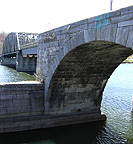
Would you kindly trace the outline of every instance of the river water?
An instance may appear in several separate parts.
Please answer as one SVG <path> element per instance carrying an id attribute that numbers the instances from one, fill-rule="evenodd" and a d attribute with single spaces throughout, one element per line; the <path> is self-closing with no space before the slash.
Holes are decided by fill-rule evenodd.
<path id="1" fill-rule="evenodd" d="M 103 94 L 103 98 L 101 106 L 101 111 L 106 114 L 107 118 L 106 122 L 95 122 L 83 124 L 54 128 L 47 129 L 37 130 L 22 132 L 6 134 L 0 134 L 0 144 L 119 144 L 124 144 L 126 143 L 133 144 L 133 115 L 131 112 L 131 106 L 133 91 L 133 64 L 121 64 L 114 72 L 108 81 Z M 25 80 L 32 80 L 36 79 L 32 76 L 24 73 L 19 73 L 12 69 L 8 68 L 4 66 L 0 66 L 0 82 L 7 82 Z"/>

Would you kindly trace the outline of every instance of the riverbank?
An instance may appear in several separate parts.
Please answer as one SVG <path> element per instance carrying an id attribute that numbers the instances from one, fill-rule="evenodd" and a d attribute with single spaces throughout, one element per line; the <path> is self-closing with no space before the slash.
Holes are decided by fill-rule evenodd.
<path id="1" fill-rule="evenodd" d="M 133 60 L 127 60 L 127 59 L 123 61 L 123 64 L 133 64 Z"/>
<path id="2" fill-rule="evenodd" d="M 124 59 L 123 63 L 130 63 L 128 64 L 133 63 L 133 55 L 129 56 L 125 61 Z"/>

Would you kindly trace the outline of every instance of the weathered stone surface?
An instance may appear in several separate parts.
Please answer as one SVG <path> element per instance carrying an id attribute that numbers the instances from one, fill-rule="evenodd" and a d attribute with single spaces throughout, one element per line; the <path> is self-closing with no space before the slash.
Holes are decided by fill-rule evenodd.
<path id="1" fill-rule="evenodd" d="M 88 32 L 88 42 L 91 41 L 97 40 L 96 39 L 96 30 L 94 29 L 89 29 Z"/>
<path id="2" fill-rule="evenodd" d="M 129 33 L 129 28 L 127 27 L 123 28 L 118 28 L 117 30 L 116 41 L 115 42 L 119 44 L 126 45 L 127 40 Z"/>
<path id="3" fill-rule="evenodd" d="M 88 111 L 88 113 L 94 111 L 98 112 L 100 107 L 99 108 L 99 104 L 101 96 L 100 96 L 109 77 L 112 73 L 114 68 L 116 68 L 119 63 L 123 61 L 128 53 L 129 55 L 133 52 L 131 50 L 123 46 L 119 47 L 119 45 L 109 42 L 99 41 L 95 41 L 93 42 L 84 44 L 79 46 L 72 50 L 66 55 L 58 66 L 51 80 L 46 99 L 46 109 L 45 113 L 49 113 L 53 114 L 60 113 L 71 113 L 79 111 Z M 117 57 L 117 61 L 113 62 L 113 58 Z M 128 52 L 125 51 L 128 49 Z M 102 83 L 105 82 L 104 84 Z"/>
<path id="4" fill-rule="evenodd" d="M 126 8 L 122 8 L 121 10 L 121 14 L 133 13 L 133 6 L 130 6 Z"/>
<path id="5" fill-rule="evenodd" d="M 133 20 L 129 20 L 127 21 L 119 22 L 118 25 L 118 27 L 131 26 L 133 25 Z"/>
<path id="6" fill-rule="evenodd" d="M 122 22 L 123 21 L 132 20 L 133 18 L 133 13 L 128 14 L 122 15 L 121 15 L 111 18 L 111 22 L 114 23 Z"/>
<path id="7" fill-rule="evenodd" d="M 127 45 L 125 46 L 130 47 L 133 49 L 133 31 L 130 31 L 128 36 Z"/>
<path id="8" fill-rule="evenodd" d="M 123 30 L 123 28 L 117 28 L 116 41 L 114 42 L 120 44 L 121 43 L 121 39 Z"/>
<path id="9" fill-rule="evenodd" d="M 34 114 L 34 112 L 43 112 L 44 110 L 44 86 L 38 82 L 26 82 L 28 83 L 21 82 L 18 82 L 14 83 L 0 84 L 0 91 L 1 89 L 3 94 L 0 96 L 0 118 L 14 117 L 23 116 L 23 113 L 26 117 L 26 115 L 30 115 L 29 116 Z"/>
<path id="10" fill-rule="evenodd" d="M 108 13 L 88 19 L 65 26 L 65 28 L 63 31 L 59 29 L 54 30 L 56 38 L 55 37 L 54 41 L 59 42 L 58 51 L 53 53 L 50 51 L 48 46 L 46 52 L 45 58 L 44 56 L 45 52 L 43 52 L 44 47 L 40 47 L 39 52 L 42 56 L 38 59 L 38 63 L 37 67 L 42 70 L 42 74 L 39 70 L 37 74 L 39 79 L 39 75 L 45 75 L 43 76 L 45 83 L 45 113 L 49 114 L 50 113 L 54 114 L 59 113 L 71 113 L 76 111 L 100 112 L 100 103 L 102 96 L 102 92 L 110 75 L 113 71 L 126 57 L 132 53 L 131 48 L 132 43 L 129 37 L 129 32 L 132 38 L 131 28 L 133 15 L 131 8 L 126 8 L 123 14 L 121 9 L 115 12 Z M 45 69 L 41 69 L 40 67 L 42 64 L 42 59 L 45 59 Z M 53 45 L 51 45 L 51 49 L 55 49 Z M 43 33 L 45 34 L 40 34 L 41 37 L 47 34 Z M 130 45 L 129 49 L 124 46 Z M 89 85 L 94 85 L 92 87 Z M 87 87 L 88 84 L 90 87 Z M 52 33 L 51 32 L 46 33 Z"/>
<path id="11" fill-rule="evenodd" d="M 93 114 L 89 115 L 88 113 L 75 113 L 72 115 L 57 115 L 39 116 L 31 116 L 29 119 L 29 117 L 11 118 L 7 118 L 4 120 L 5 122 L 4 126 L 3 124 L 3 120 L 1 121 L 2 123 L 2 127 L 0 124 L 0 133 L 14 132 L 21 131 L 37 129 L 41 128 L 45 128 L 61 126 L 67 125 L 76 124 L 87 122 L 97 121 L 106 120 L 106 116 L 105 115 Z"/>

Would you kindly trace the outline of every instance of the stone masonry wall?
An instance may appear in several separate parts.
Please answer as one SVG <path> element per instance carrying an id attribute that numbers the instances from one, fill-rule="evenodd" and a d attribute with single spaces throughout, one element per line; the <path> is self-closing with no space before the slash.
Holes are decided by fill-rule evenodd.
<path id="1" fill-rule="evenodd" d="M 9 83 L 7 84 L 0 84 L 0 120 L 4 119 L 5 118 L 9 118 L 26 116 L 41 115 L 43 114 L 44 110 L 44 85 L 39 83 L 24 83 L 26 84 L 20 83 Z"/>
<path id="2" fill-rule="evenodd" d="M 39 83 L 40 82 L 18 82 L 16 83 L 0 84 L 0 133 L 5 133 L 21 131 L 30 130 L 36 129 L 53 127 L 67 125 L 79 123 L 90 122 L 100 120 L 104 120 L 106 119 L 105 115 L 96 115 L 94 114 L 90 115 L 87 113 L 76 113 L 73 115 L 44 115 L 44 85 Z"/>

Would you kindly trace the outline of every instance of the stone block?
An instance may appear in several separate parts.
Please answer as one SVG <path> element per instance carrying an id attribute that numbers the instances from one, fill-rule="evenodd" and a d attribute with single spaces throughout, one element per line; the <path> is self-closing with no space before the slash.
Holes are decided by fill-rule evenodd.
<path id="1" fill-rule="evenodd" d="M 116 23 L 129 20 L 133 19 L 133 13 L 128 14 L 122 15 L 121 15 L 111 18 L 111 23 Z"/>
<path id="2" fill-rule="evenodd" d="M 43 90 L 41 91 L 35 91 L 33 95 L 32 94 L 30 98 L 43 98 L 44 96 L 44 91 Z"/>
<path id="3" fill-rule="evenodd" d="M 89 24 L 88 22 L 88 29 L 91 29 L 95 27 L 95 22 L 92 23 L 91 21 Z"/>
<path id="4" fill-rule="evenodd" d="M 88 42 L 90 42 L 96 40 L 96 30 L 94 29 L 89 29 L 88 32 L 89 37 L 88 38 Z"/>
<path id="5" fill-rule="evenodd" d="M 23 131 L 30 130 L 30 126 L 26 125 L 28 126 L 23 126 L 19 125 L 21 126 L 15 128 L 14 132 L 21 131 Z"/>
<path id="6" fill-rule="evenodd" d="M 86 44 L 88 41 L 88 36 L 89 38 L 88 31 L 89 30 L 84 30 L 84 40 Z"/>
<path id="7" fill-rule="evenodd" d="M 44 106 L 35 106 L 37 107 L 33 107 L 31 108 L 32 112 L 35 111 L 40 111 L 38 112 L 44 111 Z"/>
<path id="8" fill-rule="evenodd" d="M 7 118 L 9 119 L 4 119 L 4 123 L 5 125 L 8 124 L 14 124 L 14 118 Z"/>
<path id="9" fill-rule="evenodd" d="M 118 27 L 122 27 L 129 26 L 133 25 L 133 20 L 129 20 L 127 21 L 123 21 L 118 23 Z"/>
<path id="10" fill-rule="evenodd" d="M 88 23 L 84 23 L 86 24 L 80 25 L 80 30 L 84 30 L 88 28 Z"/>
<path id="11" fill-rule="evenodd" d="M 3 95 L 5 95 L 5 98 L 9 96 L 10 96 L 10 90 L 8 89 L 9 90 L 4 90 L 0 92 L 0 96 Z M 3 96 L 2 97 L 3 99 Z"/>
<path id="12" fill-rule="evenodd" d="M 44 106 L 44 98 L 31 98 L 31 106 L 30 104 L 31 107 Z"/>
<path id="13" fill-rule="evenodd" d="M 19 113 L 27 113 L 31 112 L 31 106 L 30 105 L 28 106 L 21 106 L 20 111 L 19 109 Z"/>
<path id="14" fill-rule="evenodd" d="M 14 118 L 14 122 L 16 123 L 29 121 L 30 119 L 30 117 L 17 117 L 19 118 Z"/>
<path id="15" fill-rule="evenodd" d="M 14 114 L 18 113 L 19 113 L 19 112 L 21 108 L 22 107 L 15 107 L 11 106 L 13 107 L 7 107 L 7 114 L 13 114 L 16 113 Z"/>
<path id="16" fill-rule="evenodd" d="M 121 44 L 119 43 L 121 43 L 121 39 L 123 30 L 123 28 L 117 28 L 117 31 L 115 43 Z"/>
<path id="17" fill-rule="evenodd" d="M 39 122 L 35 122 L 32 124 L 30 124 L 30 130 L 37 129 L 38 129 L 42 128 L 42 124 Z"/>
<path id="18" fill-rule="evenodd" d="M 71 38 L 70 42 L 71 44 L 71 48 L 76 48 L 78 45 L 78 39 L 77 41 L 76 37 L 72 38 Z"/>
<path id="19" fill-rule="evenodd" d="M 121 14 L 133 13 L 133 6 L 131 6 L 129 7 L 123 8 L 119 11 L 121 11 Z"/>
<path id="20" fill-rule="evenodd" d="M 4 124 L 4 119 L 0 119 L 0 127 L 3 126 Z M 1 129 L 2 128 L 0 128 L 0 129 Z"/>
<path id="21" fill-rule="evenodd" d="M 0 105 L 1 109 L 3 107 L 10 107 L 11 106 L 12 107 L 13 106 L 12 99 L 7 99 L 9 100 L 5 99 L 7 100 L 3 99 L 5 100 L 0 100 Z"/>
<path id="22" fill-rule="evenodd" d="M 73 34 L 74 35 L 78 32 L 80 31 L 80 26 L 76 26 L 78 27 L 70 28 L 69 30 L 69 34 Z"/>
<path id="23" fill-rule="evenodd" d="M 30 99 L 26 98 L 28 99 L 24 98 L 20 98 L 22 99 L 19 98 L 17 99 L 13 99 L 13 106 L 19 107 L 22 106 L 29 106 L 30 104 Z"/>
<path id="24" fill-rule="evenodd" d="M 108 41 L 112 42 L 115 42 L 116 35 L 117 29 L 117 24 L 113 24 L 111 25 L 110 26 L 110 40 Z"/>
<path id="25" fill-rule="evenodd" d="M 54 41 L 53 44 L 54 47 L 58 47 L 59 46 L 59 42 L 58 41 Z"/>
<path id="26" fill-rule="evenodd" d="M 20 94 L 24 95 L 22 94 L 27 94 L 27 91 L 21 90 L 23 89 L 19 90 L 15 89 L 17 90 L 11 91 L 11 95 L 16 96 L 17 94 L 22 95 Z"/>
<path id="27" fill-rule="evenodd" d="M 80 46 L 80 45 L 85 43 L 84 36 L 84 31 L 77 33 L 74 37 L 73 39 L 75 42 L 74 41 L 75 45 L 74 43 L 73 48 L 78 47 L 76 46 Z M 71 47 L 72 49 L 72 46 Z"/>
<path id="28" fill-rule="evenodd" d="M 121 11 L 119 10 L 111 12 L 109 14 L 110 19 L 112 17 L 115 17 L 121 15 Z"/>
<path id="29" fill-rule="evenodd" d="M 54 58 L 52 62 L 53 68 L 54 66 L 54 72 L 56 68 L 57 68 L 58 64 L 56 60 L 56 58 Z M 63 51 L 64 53 L 64 48 Z"/>
<path id="30" fill-rule="evenodd" d="M 66 36 L 65 34 L 63 35 L 57 35 L 57 39 L 58 41 L 63 40 L 65 40 Z"/>
<path id="31" fill-rule="evenodd" d="M 91 23 L 95 23 L 95 17 L 92 17 L 88 19 L 88 24 Z"/>
<path id="32" fill-rule="evenodd" d="M 63 59 L 64 55 L 63 51 L 61 49 L 59 52 L 59 57 L 60 61 Z"/>
<path id="33" fill-rule="evenodd" d="M 26 99 L 30 98 L 30 97 L 29 93 L 25 94 L 17 94 L 16 97 L 13 98 L 17 99 L 21 98 L 20 99 L 26 98 Z"/>
<path id="34" fill-rule="evenodd" d="M 101 40 L 101 28 L 98 28 L 97 31 L 97 40 Z"/>
<path id="35" fill-rule="evenodd" d="M 115 42 L 119 44 L 121 44 L 125 46 L 126 46 L 126 44 L 129 32 L 129 28 L 127 27 L 123 28 L 119 28 L 117 29 L 116 40 Z"/>
<path id="36" fill-rule="evenodd" d="M 17 116 L 15 117 L 25 117 L 28 116 L 26 117 L 30 116 L 29 117 L 33 115 L 33 112 L 27 112 L 25 113 L 17 113 Z"/>
<path id="37" fill-rule="evenodd" d="M 130 31 L 128 37 L 126 46 L 129 47 L 131 47 L 133 50 L 133 31 Z"/>
<path id="38" fill-rule="evenodd" d="M 0 95 L 0 100 L 7 100 L 11 99 L 16 98 L 16 95 L 7 94 L 6 92 Z"/>
<path id="39" fill-rule="evenodd" d="M 123 27 L 122 37 L 121 44 L 125 46 L 126 46 L 127 39 L 129 34 L 129 27 L 125 27 L 124 29 Z"/>
<path id="40" fill-rule="evenodd" d="M 6 114 L 7 112 L 6 107 L 0 107 L 0 115 Z"/>

